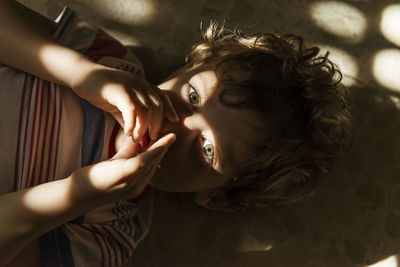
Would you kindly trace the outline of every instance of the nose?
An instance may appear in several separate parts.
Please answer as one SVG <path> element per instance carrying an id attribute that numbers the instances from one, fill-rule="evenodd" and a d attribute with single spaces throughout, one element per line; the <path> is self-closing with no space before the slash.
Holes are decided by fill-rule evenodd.
<path id="1" fill-rule="evenodd" d="M 164 91 L 168 96 L 172 103 L 176 112 L 180 119 L 178 123 L 173 123 L 165 119 L 164 119 L 162 127 L 160 134 L 162 136 L 168 133 L 175 133 L 178 137 L 187 132 L 190 131 L 190 128 L 186 128 L 185 123 L 186 119 L 190 117 L 194 114 L 193 109 L 188 102 L 184 100 L 177 92 L 171 91 Z"/>
<path id="2" fill-rule="evenodd" d="M 161 132 L 161 136 L 171 132 L 176 134 L 177 138 L 178 139 L 183 137 L 197 136 L 201 131 L 207 129 L 207 123 L 202 114 L 194 111 L 192 105 L 185 100 L 175 92 L 168 91 L 164 93 L 167 93 L 177 113 L 180 118 L 179 122 L 173 123 L 165 119 L 164 119 L 162 128 Z"/>
<path id="3" fill-rule="evenodd" d="M 180 116 L 180 121 L 176 123 L 173 123 L 166 119 L 164 119 L 162 128 L 161 132 L 161 136 L 162 136 L 169 133 L 175 133 L 177 137 L 177 139 L 184 137 L 196 136 L 201 130 L 201 122 L 199 116 L 199 114 L 193 113 L 191 115 L 187 115 L 184 117 Z"/>

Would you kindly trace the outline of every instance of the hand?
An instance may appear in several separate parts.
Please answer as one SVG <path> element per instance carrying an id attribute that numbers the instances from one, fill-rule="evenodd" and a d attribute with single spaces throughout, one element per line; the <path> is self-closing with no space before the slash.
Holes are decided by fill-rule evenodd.
<path id="1" fill-rule="evenodd" d="M 140 154 L 135 157 L 128 159 L 115 158 L 76 170 L 71 176 L 74 182 L 73 190 L 81 196 L 85 195 L 93 201 L 93 198 L 98 199 L 100 203 L 115 201 L 121 199 L 130 199 L 139 196 L 147 186 L 159 166 L 162 159 L 169 147 L 175 140 L 176 136 L 173 134 L 168 134 L 160 139 L 150 147 L 147 151 Z"/>
<path id="2" fill-rule="evenodd" d="M 128 72 L 109 68 L 98 64 L 92 63 L 71 82 L 71 87 L 77 95 L 85 99 L 95 106 L 112 114 L 122 127 L 127 136 L 132 136 L 134 141 L 138 142 L 143 135 L 148 131 L 151 139 L 153 140 L 157 139 L 165 117 L 172 122 L 177 122 L 179 119 L 168 96 L 157 87 L 149 83 L 145 80 Z"/>

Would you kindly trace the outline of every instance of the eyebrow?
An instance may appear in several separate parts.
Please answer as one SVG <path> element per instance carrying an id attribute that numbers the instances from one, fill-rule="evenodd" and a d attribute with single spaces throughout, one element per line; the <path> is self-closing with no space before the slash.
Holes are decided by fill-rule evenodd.
<path id="1" fill-rule="evenodd" d="M 204 96 L 209 97 L 210 95 L 210 91 L 209 89 L 207 93 L 204 88 L 206 87 L 206 85 L 205 78 L 203 76 L 206 74 L 203 72 L 201 72 L 196 75 L 198 76 L 197 80 L 200 80 L 201 84 L 201 89 Z"/>

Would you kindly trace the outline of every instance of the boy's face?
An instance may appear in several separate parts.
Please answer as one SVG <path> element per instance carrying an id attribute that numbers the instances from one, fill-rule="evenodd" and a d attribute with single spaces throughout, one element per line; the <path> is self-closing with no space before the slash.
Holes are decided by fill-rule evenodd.
<path id="1" fill-rule="evenodd" d="M 190 69 L 163 83 L 159 86 L 170 98 L 180 118 L 179 123 L 172 123 L 165 120 L 161 131 L 161 135 L 174 132 L 177 138 L 168 151 L 150 184 L 154 187 L 162 190 L 174 192 L 196 192 L 225 186 L 233 176 L 237 174 L 237 167 L 234 163 L 252 156 L 246 144 L 251 143 L 261 136 L 253 128 L 258 121 L 256 111 L 244 109 L 233 109 L 222 104 L 218 97 L 218 92 L 214 86 L 217 80 L 214 70 L 215 64 L 208 64 Z"/>

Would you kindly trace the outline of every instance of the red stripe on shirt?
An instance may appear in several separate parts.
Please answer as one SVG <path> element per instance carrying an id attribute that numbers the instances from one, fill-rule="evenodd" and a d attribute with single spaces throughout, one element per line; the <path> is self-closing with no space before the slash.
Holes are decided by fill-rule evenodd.
<path id="1" fill-rule="evenodd" d="M 36 135 L 37 129 L 37 121 L 41 120 L 37 116 L 39 106 L 40 96 L 41 91 L 40 88 L 40 79 L 36 77 L 36 85 L 34 89 L 36 94 L 35 98 L 34 107 L 33 120 L 30 134 L 31 138 L 30 145 L 29 158 L 28 171 L 26 179 L 25 188 L 26 188 L 30 187 L 33 182 L 34 176 L 33 170 L 36 162 L 36 158 L 34 155 L 37 148 L 37 146 L 35 150 L 35 138 L 38 136 Z"/>
<path id="2" fill-rule="evenodd" d="M 105 258 L 105 265 L 107 266 L 111 266 L 111 259 L 112 257 L 111 252 L 110 245 L 107 239 L 101 231 L 100 232 L 98 228 L 95 227 L 99 225 L 93 224 L 92 223 L 91 227 L 96 230 L 96 231 L 101 239 L 102 239 L 104 247 L 105 248 L 104 251 L 106 255 Z"/>
<path id="3" fill-rule="evenodd" d="M 28 107 L 26 117 L 25 127 L 23 144 L 22 155 L 22 164 L 21 169 L 22 167 L 19 184 L 19 188 L 18 189 L 20 190 L 24 187 L 22 186 L 24 174 L 25 168 L 25 158 L 26 158 L 25 154 L 26 150 L 26 146 L 27 134 L 29 126 L 29 122 L 30 110 L 33 87 L 34 80 L 33 77 L 30 76 L 31 79 L 29 89 Z"/>
<path id="4" fill-rule="evenodd" d="M 22 188 L 28 188 L 31 177 L 32 163 L 33 165 L 32 159 L 33 149 L 34 139 L 33 141 L 34 136 L 36 119 L 37 105 L 38 97 L 39 93 L 38 90 L 37 91 L 39 79 L 36 78 L 36 87 L 31 89 L 36 93 L 35 95 L 35 99 L 33 103 L 33 119 L 32 121 L 30 134 L 29 157 L 27 167 L 27 173 L 25 182 L 25 186 Z M 28 118 L 29 120 L 29 115 Z"/>
<path id="5" fill-rule="evenodd" d="M 16 191 L 17 189 L 18 182 L 19 176 L 18 177 L 19 163 L 20 146 L 21 134 L 22 124 L 23 112 L 25 104 L 24 102 L 25 100 L 26 89 L 27 83 L 27 79 L 28 75 L 26 73 L 24 76 L 24 81 L 23 86 L 21 103 L 20 107 L 19 118 L 19 126 L 16 153 L 15 167 L 14 176 L 14 186 L 13 190 Z"/>
<path id="6" fill-rule="evenodd" d="M 112 257 L 111 246 L 105 235 L 100 231 L 96 228 L 95 227 L 98 225 L 93 224 L 92 227 L 95 228 L 98 232 L 103 241 L 104 247 L 106 248 L 105 252 L 107 252 L 108 257 L 106 257 L 106 259 L 109 267 L 110 265 L 111 267 L 111 261 Z"/>
<path id="7" fill-rule="evenodd" d="M 98 232 L 97 230 L 92 228 L 91 225 L 88 224 L 87 226 L 85 225 L 80 224 L 79 226 L 92 234 L 92 236 L 99 248 L 101 253 L 101 266 L 104 267 L 105 265 L 105 257 L 103 249 L 103 247 L 100 242 L 100 241 L 96 235 Z"/>
<path id="8" fill-rule="evenodd" d="M 46 115 L 44 127 L 43 136 L 42 152 L 40 158 L 40 163 L 39 174 L 38 176 L 40 180 L 39 183 L 41 183 L 45 182 L 46 177 L 42 177 L 43 173 L 43 168 L 49 163 L 44 164 L 45 160 L 45 155 L 47 140 L 47 133 L 49 116 L 50 98 L 50 91 L 49 82 L 45 82 L 46 88 L 44 88 L 44 92 L 46 93 L 46 102 L 45 100 L 46 106 Z"/>
<path id="9" fill-rule="evenodd" d="M 60 89 L 58 85 L 56 85 L 56 91 L 59 93 L 57 99 L 59 104 L 58 107 L 59 111 L 57 132 L 56 137 L 55 156 L 54 166 L 53 171 L 53 176 L 52 174 L 53 182 L 55 179 L 56 171 L 57 167 L 58 155 L 59 146 L 60 132 L 62 116 L 62 106 L 61 95 Z"/>
<path id="10" fill-rule="evenodd" d="M 119 249 L 120 253 L 116 250 L 114 246 L 112 246 L 113 250 L 114 250 L 115 260 L 115 266 L 119 266 L 119 265 L 122 261 L 122 256 L 123 258 L 122 252 L 123 254 L 123 249 L 120 243 L 116 238 L 107 228 L 108 227 L 113 227 L 109 225 L 100 225 L 105 232 L 106 232 L 108 237 L 113 240 L 113 243 L 116 243 Z"/>
<path id="11" fill-rule="evenodd" d="M 98 225 L 103 228 L 101 229 L 107 233 L 103 233 L 103 235 L 104 239 L 108 241 L 108 247 L 110 252 L 109 259 L 109 265 L 112 266 L 112 258 L 114 258 L 115 262 L 115 266 L 118 266 L 118 254 L 116 248 L 113 244 L 114 243 L 115 243 L 115 239 L 110 237 L 113 237 L 109 235 L 107 235 L 108 232 L 104 229 L 103 225 L 100 224 Z M 110 247 L 111 249 L 113 254 L 111 254 Z M 113 242 L 111 242 L 112 240 Z"/>
<path id="12" fill-rule="evenodd" d="M 49 182 L 51 177 L 50 176 L 51 163 L 53 158 L 52 156 L 53 148 L 53 139 L 55 127 L 56 117 L 56 94 L 55 85 L 53 84 L 51 84 L 51 91 L 53 106 L 52 120 L 51 127 L 50 138 L 50 142 L 48 158 L 48 163 L 46 173 L 46 181 L 44 182 Z"/>
<path id="13" fill-rule="evenodd" d="M 134 249 L 134 244 L 132 239 L 130 243 L 129 240 L 122 234 L 121 233 L 119 229 L 115 227 L 110 226 L 112 227 L 111 228 L 120 238 L 120 239 L 124 241 L 125 245 L 128 248 L 126 249 L 128 252 L 128 257 L 130 256 L 129 254 L 131 254 Z"/>
<path id="14" fill-rule="evenodd" d="M 39 183 L 36 180 L 39 178 L 36 172 L 39 163 L 38 161 L 38 157 L 37 157 L 41 147 L 40 145 L 41 131 L 42 120 L 43 106 L 43 82 L 41 79 L 39 83 L 38 81 L 38 89 L 37 87 L 38 93 L 38 104 L 35 110 L 39 110 L 38 123 L 38 125 L 36 133 L 34 131 L 33 134 L 35 135 L 34 139 L 36 139 L 36 144 L 34 149 L 35 153 L 31 174 L 31 178 L 30 182 L 29 187 L 31 187 Z"/>

